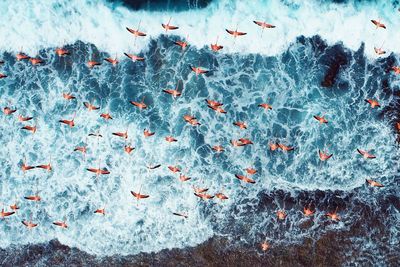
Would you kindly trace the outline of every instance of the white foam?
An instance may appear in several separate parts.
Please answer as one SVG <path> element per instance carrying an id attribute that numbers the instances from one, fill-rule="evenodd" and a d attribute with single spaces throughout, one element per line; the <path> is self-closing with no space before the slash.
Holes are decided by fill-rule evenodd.
<path id="1" fill-rule="evenodd" d="M 73 43 L 77 40 L 93 43 L 101 50 L 114 54 L 122 55 L 123 52 L 137 52 L 146 47 L 150 39 L 165 33 L 160 24 L 172 17 L 171 23 L 181 28 L 172 32 L 184 38 L 189 34 L 189 43 L 198 47 L 209 46 L 219 35 L 219 43 L 225 46 L 222 52 L 259 53 L 265 55 L 277 55 L 300 35 L 309 37 L 318 34 L 331 44 L 341 41 L 350 49 L 357 49 L 362 42 L 366 42 L 366 54 L 374 56 L 373 46 L 381 46 L 388 51 L 399 52 L 396 36 L 400 23 L 400 14 L 391 6 L 390 1 L 377 1 L 380 3 L 367 3 L 357 6 L 350 4 L 322 4 L 317 1 L 302 1 L 298 0 L 282 1 L 278 0 L 264 1 L 237 1 L 223 0 L 215 1 L 206 8 L 198 10 L 192 10 L 176 13 L 133 11 L 123 6 L 115 6 L 99 1 L 64 0 L 26 1 L 17 1 L 7 0 L 0 3 L 2 14 L 0 21 L 0 50 L 18 52 L 21 48 L 33 55 L 41 48 L 60 46 L 66 43 Z M 149 35 L 137 41 L 134 48 L 133 36 L 125 29 L 126 25 L 135 29 L 141 19 L 141 29 Z M 239 30 L 249 33 L 245 36 L 239 37 L 234 43 L 233 38 L 225 32 L 225 28 L 235 29 L 237 25 Z M 277 26 L 275 29 L 266 29 L 261 37 L 261 29 L 251 21 L 264 20 Z M 381 19 L 388 29 L 376 29 L 370 19 Z"/>
<path id="2" fill-rule="evenodd" d="M 193 195 L 190 183 L 180 184 L 176 175 L 166 176 L 161 174 L 170 174 L 165 164 L 171 163 L 168 145 L 161 137 L 142 143 L 130 156 L 123 152 L 123 142 L 116 137 L 109 139 L 110 132 L 124 130 L 117 125 L 126 125 L 124 120 L 115 119 L 115 123 L 101 133 L 106 136 L 97 144 L 97 139 L 89 139 L 89 151 L 85 161 L 78 152 L 72 152 L 75 146 L 86 139 L 87 133 L 97 126 L 99 114 L 78 111 L 75 123 L 78 130 L 60 127 L 56 118 L 61 114 L 53 114 L 57 102 L 54 98 L 42 99 L 55 104 L 42 110 L 55 120 L 46 122 L 43 118 L 36 118 L 39 129 L 34 136 L 19 130 L 22 124 L 15 122 L 13 118 L 2 118 L 4 124 L 9 125 L 8 130 L 1 128 L 9 134 L 3 137 L 4 143 L 0 158 L 9 160 L 4 162 L 7 170 L 2 175 L 10 177 L 2 183 L 2 207 L 6 207 L 16 200 L 21 208 L 15 215 L 0 223 L 0 231 L 4 237 L 0 241 L 0 247 L 6 247 L 12 244 L 41 243 L 56 238 L 63 243 L 96 255 L 131 254 L 156 251 L 166 248 L 173 248 L 199 244 L 214 235 L 209 222 L 201 217 L 197 199 Z M 51 173 L 39 169 L 30 171 L 23 175 L 17 160 L 26 155 L 27 164 L 36 165 L 48 162 L 51 155 L 53 168 Z M 84 168 L 97 167 L 99 158 L 112 171 L 112 175 L 96 178 L 88 173 Z M 145 166 L 150 155 L 154 150 L 154 146 L 160 147 L 156 163 L 163 163 L 161 169 L 147 174 Z M 22 196 L 32 195 L 39 189 L 43 201 L 36 203 L 23 200 Z M 149 194 L 150 198 L 136 202 L 129 191 L 138 191 L 142 185 L 142 194 Z M 32 230 L 25 229 L 19 221 L 27 220 L 31 217 L 39 226 Z M 69 229 L 61 229 L 52 225 L 53 221 L 65 219 L 69 225 Z M 187 220 L 174 216 L 171 212 L 188 212 L 189 216 Z M 106 217 L 93 213 L 96 209 L 106 207 Z M 129 133 L 140 133 L 142 129 L 130 126 Z M 136 147 L 142 138 L 136 135 L 133 143 Z M 115 152 L 110 155 L 110 147 L 115 148 Z"/>
<path id="3" fill-rule="evenodd" d="M 7 178 L 2 185 L 2 202 L 9 201 L 31 193 L 38 187 L 44 200 L 39 206 L 20 200 L 21 210 L 0 226 L 4 238 L 0 239 L 0 247 L 33 242 L 44 242 L 57 237 L 62 243 L 99 255 L 130 254 L 198 244 L 215 234 L 208 218 L 203 218 L 198 202 L 190 188 L 191 184 L 198 185 L 200 178 L 213 194 L 223 187 L 231 199 L 221 209 L 228 208 L 231 202 L 240 197 L 242 191 L 233 175 L 246 164 L 251 165 L 257 161 L 257 154 L 243 161 L 242 150 L 228 149 L 233 158 L 228 170 L 224 170 L 212 164 L 213 156 L 208 157 L 209 166 L 198 164 L 202 159 L 200 153 L 192 153 L 191 140 L 187 130 L 181 134 L 179 146 L 167 144 L 160 136 L 149 142 L 142 141 L 141 128 L 134 124 L 128 126 L 138 148 L 130 157 L 120 150 L 110 150 L 122 146 L 123 142 L 110 136 L 110 132 L 125 130 L 126 118 L 115 118 L 109 127 L 102 126 L 105 137 L 98 147 L 95 140 L 89 140 L 90 151 L 86 162 L 71 152 L 98 124 L 98 113 L 89 113 L 80 106 L 76 115 L 75 129 L 62 128 L 57 121 L 60 117 L 71 118 L 73 111 L 60 113 L 57 107 L 64 104 L 60 93 L 70 90 L 73 83 L 65 84 L 53 73 L 52 84 L 42 84 L 37 77 L 31 79 L 39 88 L 34 94 L 40 99 L 41 109 L 34 106 L 25 92 L 31 89 L 29 85 L 13 93 L 13 102 L 37 111 L 38 133 L 33 136 L 27 135 L 19 129 L 21 125 L 5 117 L 1 127 L 3 146 L 0 155 L 6 167 L 2 175 Z M 299 35 L 311 36 L 318 33 L 332 43 L 341 40 L 350 48 L 357 49 L 363 40 L 371 50 L 376 36 L 382 39 L 395 33 L 394 18 L 388 25 L 388 30 L 375 30 L 369 19 L 379 17 L 387 19 L 391 11 L 382 4 L 380 8 L 387 13 L 379 14 L 370 5 L 359 11 L 350 6 L 342 5 L 332 12 L 329 5 L 323 6 L 316 12 L 317 4 L 303 3 L 294 11 L 275 0 L 264 4 L 223 1 L 211 5 L 205 9 L 174 14 L 134 12 L 120 6 L 114 10 L 102 2 L 76 1 L 51 1 L 5 1 L 0 4 L 3 14 L 0 20 L 0 50 L 18 51 L 21 47 L 32 55 L 43 48 L 81 41 L 94 43 L 98 48 L 112 54 L 143 49 L 150 39 L 164 33 L 160 24 L 173 16 L 172 23 L 182 27 L 175 33 L 185 36 L 190 33 L 189 41 L 200 48 L 214 41 L 218 34 L 226 52 L 255 52 L 270 55 L 278 53 Z M 368 175 L 390 176 L 393 172 L 395 158 L 394 136 L 388 126 L 369 117 L 358 120 L 359 128 L 346 126 L 355 121 L 347 119 L 345 112 L 360 116 L 369 110 L 365 103 L 358 105 L 356 110 L 350 110 L 346 97 L 338 101 L 327 115 L 333 127 L 342 130 L 328 136 L 334 145 L 331 152 L 336 154 L 323 170 L 316 164 L 305 167 L 304 162 L 318 162 L 314 141 L 321 137 L 321 126 L 314 122 L 311 116 L 320 113 L 322 108 L 332 106 L 329 97 L 319 101 L 320 107 L 307 102 L 306 94 L 320 90 L 316 85 L 301 87 L 281 67 L 281 72 L 263 84 L 274 96 L 274 111 L 260 115 L 251 122 L 254 129 L 272 129 L 286 108 L 300 102 L 303 107 L 300 111 L 315 124 L 302 123 L 298 125 L 301 131 L 310 135 L 309 140 L 295 144 L 299 149 L 293 162 L 283 173 L 281 167 L 290 156 L 279 154 L 271 156 L 260 156 L 260 164 L 267 167 L 265 173 L 257 177 L 257 186 L 247 186 L 246 195 L 254 199 L 260 189 L 278 187 L 310 189 L 350 189 L 361 185 Z M 239 112 L 258 97 L 266 98 L 259 84 L 235 65 L 235 74 L 230 79 L 235 85 L 230 86 L 231 92 L 243 92 L 244 102 L 230 108 L 229 112 Z M 180 105 L 180 110 L 188 110 L 201 115 L 201 121 L 208 122 L 210 129 L 219 129 L 221 135 L 238 137 L 242 134 L 229 123 L 216 127 L 218 121 L 214 113 L 207 113 L 197 104 L 204 101 L 203 97 L 197 96 Z M 49 175 L 41 170 L 34 170 L 23 177 L 16 161 L 25 155 L 31 164 L 46 163 L 50 155 L 54 155 L 54 171 Z M 181 185 L 175 176 L 168 176 L 166 166 L 180 164 L 189 170 L 194 181 Z M 113 175 L 109 177 L 101 177 L 97 183 L 84 169 L 96 165 L 99 158 L 106 163 Z M 277 25 L 277 29 L 265 31 L 261 39 L 259 28 L 248 18 L 261 19 L 266 16 L 264 10 L 271 10 L 267 20 Z M 137 41 L 138 46 L 133 48 L 133 36 L 125 30 L 125 26 L 134 27 L 141 18 L 144 32 L 151 35 Z M 205 80 L 210 94 L 218 98 L 224 95 L 216 89 L 229 76 L 224 74 Z M 378 158 L 366 164 L 354 150 L 359 147 L 365 149 L 379 149 Z M 149 157 L 153 157 L 164 166 L 156 175 L 143 175 Z M 239 21 L 239 30 L 247 31 L 248 35 L 237 40 L 234 46 L 232 39 L 224 32 L 224 28 L 234 28 Z M 137 207 L 129 191 L 139 189 L 143 183 L 143 193 L 152 196 Z M 41 225 L 32 231 L 23 228 L 19 221 L 30 217 Z M 66 217 L 71 227 L 66 231 L 53 227 L 50 222 Z M 254 84 L 254 90 L 242 90 L 244 84 L 238 80 L 242 74 L 249 77 Z M 182 120 L 180 112 L 167 112 L 161 116 L 174 122 Z M 211 130 L 204 133 L 206 143 L 217 143 L 215 132 Z M 263 155 L 267 149 L 267 139 L 253 146 Z M 109 214 L 104 217 L 93 214 L 94 210 L 105 205 Z M 184 221 L 170 213 L 189 211 L 189 219 Z M 369 97 L 367 88 L 355 88 L 353 84 L 349 92 L 363 91 L 363 97 Z M 102 73 L 93 70 L 94 79 L 101 80 Z M 1 107 L 7 105 L 7 99 L 2 99 Z M 307 168 L 302 177 L 297 174 Z M 32 74 L 31 69 L 23 69 L 27 73 Z M 351 23 L 357 28 L 345 27 Z M 306 25 L 305 18 L 313 22 Z M 272 73 L 259 73 L 266 77 Z M 389 159 L 381 155 L 394 155 Z M 357 96 L 346 96 L 358 100 Z M 218 171 L 218 176 L 210 175 Z M 362 163 L 366 167 L 358 168 Z"/>

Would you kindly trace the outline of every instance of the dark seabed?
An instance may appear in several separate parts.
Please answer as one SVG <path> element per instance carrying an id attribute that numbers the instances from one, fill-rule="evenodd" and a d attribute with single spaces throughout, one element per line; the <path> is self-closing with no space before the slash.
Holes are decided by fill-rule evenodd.
<path id="1" fill-rule="evenodd" d="M 388 220 L 396 220 L 390 213 L 390 209 L 400 209 L 400 202 L 397 196 L 389 195 L 374 201 L 379 208 L 367 205 L 356 199 L 362 189 L 357 189 L 349 193 L 337 192 L 302 192 L 296 199 L 279 190 L 269 194 L 260 193 L 260 201 L 258 209 L 265 210 L 267 205 L 261 203 L 270 203 L 272 198 L 280 198 L 286 203 L 294 208 L 301 208 L 300 202 L 311 199 L 320 200 L 318 208 L 325 208 L 333 203 L 346 211 L 347 216 L 352 216 L 354 220 L 346 226 L 346 230 L 326 231 L 317 238 L 306 237 L 298 244 L 285 245 L 283 241 L 279 244 L 272 243 L 272 248 L 266 252 L 256 249 L 257 244 L 247 245 L 234 244 L 226 239 L 215 237 L 193 248 L 163 250 L 157 253 L 141 253 L 137 255 L 127 256 L 97 257 L 61 244 L 56 240 L 43 244 L 14 247 L 0 250 L 0 255 L 2 259 L 2 266 L 394 266 L 399 266 L 400 258 L 398 243 L 393 243 L 393 237 L 386 225 Z M 308 228 L 313 224 L 312 220 L 302 222 L 301 228 Z M 324 228 L 331 222 L 324 222 L 320 227 Z M 398 177 L 394 182 L 398 185 L 400 180 Z M 372 243 L 374 246 L 365 246 Z"/>

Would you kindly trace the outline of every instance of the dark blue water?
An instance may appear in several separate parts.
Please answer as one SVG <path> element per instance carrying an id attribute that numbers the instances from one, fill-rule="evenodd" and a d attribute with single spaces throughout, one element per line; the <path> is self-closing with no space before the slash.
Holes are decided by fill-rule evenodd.
<path id="1" fill-rule="evenodd" d="M 203 8 L 208 6 L 213 0 L 107 0 L 114 4 L 121 4 L 134 10 L 160 11 L 180 11 L 199 8 Z"/>
<path id="2" fill-rule="evenodd" d="M 312 1 L 299 2 L 290 0 L 249 2 L 231 1 L 134 1 L 82 2 L 82 6 L 50 2 L 36 3 L 24 14 L 20 5 L 1 4 L 10 23 L 3 23 L 4 32 L 16 31 L 4 38 L 2 45 L 14 53 L 0 51 L 0 72 L 9 76 L 0 80 L 1 106 L 18 109 L 14 115 L 1 117 L 0 184 L 2 206 L 6 209 L 16 201 L 21 207 L 14 216 L 1 220 L 0 258 L 3 266 L 359 266 L 400 266 L 400 225 L 399 163 L 400 83 L 391 68 L 399 65 L 397 50 L 390 35 L 397 22 L 399 1 L 321 0 L 321 14 L 331 14 L 320 25 L 308 24 L 298 28 L 312 11 L 307 8 Z M 123 55 L 115 68 L 103 60 L 111 55 L 99 49 L 135 51 L 137 46 L 145 48 L 137 53 L 145 58 L 145 62 L 133 62 Z M 35 56 L 45 60 L 42 66 L 33 66 L 27 61 L 17 61 L 14 54 L 19 37 L 27 52 L 43 47 Z M 266 9 L 265 19 L 278 26 L 261 34 L 253 19 L 264 19 L 264 14 L 251 10 L 268 5 L 280 6 L 279 10 Z M 201 200 L 193 194 L 193 187 L 205 187 L 212 196 L 223 191 L 229 200 Z M 72 55 L 59 58 L 50 44 L 60 44 L 63 33 L 74 43 L 64 45 Z M 244 39 L 231 40 L 223 29 L 236 25 L 249 33 Z M 132 35 L 125 30 L 125 26 L 138 25 L 149 35 L 132 43 Z M 53 172 L 35 169 L 26 173 L 21 172 L 21 164 L 25 161 L 32 166 L 52 162 Z M 244 174 L 247 167 L 258 169 L 252 185 L 236 179 L 235 174 Z M 213 53 L 207 45 L 219 34 L 226 34 L 218 40 L 225 46 L 223 53 Z M 222 102 L 227 114 L 218 114 L 206 106 L 206 98 Z M 181 27 L 178 31 L 165 33 L 159 25 L 170 17 Z M 95 177 L 86 168 L 102 166 L 110 170 L 111 175 Z M 278 142 L 295 148 L 292 152 L 271 151 L 268 145 Z M 169 171 L 168 166 L 179 166 L 191 181 L 181 182 L 178 175 Z M 254 144 L 239 148 L 231 146 L 231 140 L 249 138 Z M 173 43 L 188 34 L 189 47 L 184 51 Z M 201 125 L 193 127 L 184 121 L 183 115 L 194 115 Z M 175 100 L 161 90 L 178 88 L 182 95 Z M 369 19 L 382 19 L 389 29 L 376 29 Z M 128 101 L 144 101 L 149 107 L 145 110 L 137 110 Z M 37 228 L 28 231 L 21 223 L 22 219 L 39 223 Z M 38 203 L 27 201 L 24 196 L 39 193 L 44 199 Z M 138 191 L 151 197 L 138 201 L 133 199 L 130 191 Z M 190 66 L 200 66 L 210 72 L 197 76 L 191 71 Z M 334 155 L 323 163 L 318 156 L 319 149 Z M 88 153 L 84 156 L 73 150 L 78 145 L 88 145 Z M 60 229 L 52 224 L 56 220 L 66 220 L 70 228 Z M 373 55 L 373 45 L 388 50 L 384 56 Z M 82 102 L 89 102 L 100 107 L 99 111 L 87 111 Z M 61 124 L 59 119 L 73 119 L 76 125 L 73 129 Z M 356 149 L 368 150 L 376 159 L 364 159 Z M 367 178 L 383 183 L 383 188 L 373 188 L 366 183 Z M 35 134 L 22 130 L 23 125 L 35 125 L 39 128 Z M 377 99 L 382 107 L 372 109 L 365 99 Z M 67 103 L 61 96 L 67 91 L 78 98 Z M 115 137 L 112 133 L 128 130 L 127 140 Z M 331 212 L 338 212 L 341 221 L 333 221 L 325 215 Z M 106 122 L 99 116 L 103 112 L 110 112 L 114 119 Z M 17 120 L 18 114 L 35 118 L 23 124 Z M 307 218 L 303 213 L 304 206 L 311 208 L 316 214 Z M 90 70 L 87 65 L 89 59 L 103 64 Z M 313 118 L 317 115 L 326 117 L 328 124 L 320 124 Z M 170 145 L 163 139 L 170 134 L 179 140 Z M 156 133 L 152 138 L 143 138 L 143 128 Z M 238 121 L 246 122 L 248 129 L 242 130 L 233 125 Z M 266 241 L 272 246 L 267 252 L 262 252 L 260 244 Z M 125 145 L 135 146 L 135 150 L 129 155 L 123 151 Z M 226 152 L 218 154 L 211 148 L 221 144 Z M 94 210 L 106 207 L 106 216 L 95 215 Z M 199 15 L 200 19 L 185 21 L 187 14 Z M 287 216 L 283 221 L 277 218 L 277 211 L 284 211 Z M 272 110 L 259 109 L 262 102 L 272 105 Z M 312 36 L 311 28 L 323 36 L 303 37 L 301 33 Z M 149 171 L 147 165 L 161 164 L 161 168 Z M 92 138 L 87 135 L 99 132 L 103 138 Z M 21 24 L 26 31 L 22 34 L 14 27 Z M 176 212 L 188 214 L 187 219 L 175 216 Z M 101 15 L 89 13 L 96 7 Z M 365 10 L 375 10 L 371 17 Z M 71 19 L 71 32 L 66 26 Z M 202 32 L 193 31 L 196 25 Z M 247 48 L 243 43 L 252 42 Z"/>
<path id="3" fill-rule="evenodd" d="M 69 214 L 69 224 L 85 226 L 99 222 L 92 219 L 94 207 L 106 203 L 113 210 L 121 203 L 124 175 L 114 175 L 107 179 L 94 182 L 82 169 L 98 161 L 99 156 L 112 172 L 122 169 L 133 173 L 143 164 L 156 161 L 164 166 L 178 162 L 194 177 L 190 185 L 210 187 L 213 193 L 223 190 L 231 199 L 226 204 L 197 201 L 189 185 L 183 186 L 165 170 L 149 176 L 144 189 L 156 199 L 145 204 L 146 214 L 140 221 L 127 224 L 115 230 L 136 229 L 148 225 L 146 236 L 164 235 L 151 229 L 155 227 L 153 214 L 163 212 L 165 226 L 180 231 L 193 231 L 193 226 L 177 223 L 165 206 L 172 201 L 202 222 L 208 220 L 215 237 L 226 238 L 231 250 L 225 253 L 228 258 L 242 251 L 259 254 L 259 244 L 267 239 L 275 248 L 295 247 L 304 242 L 317 242 L 309 246 L 321 248 L 308 257 L 306 263 L 320 253 L 337 253 L 333 267 L 340 262 L 392 266 L 400 257 L 395 249 L 399 242 L 398 213 L 400 209 L 396 157 L 397 146 L 394 125 L 399 119 L 398 85 L 389 70 L 395 62 L 394 55 L 371 62 L 364 57 L 363 46 L 356 52 L 339 45 L 329 46 L 318 37 L 308 38 L 301 37 L 280 56 L 274 57 L 215 54 L 206 49 L 190 49 L 184 53 L 172 44 L 173 36 L 162 36 L 150 43 L 145 62 L 132 62 L 124 58 L 117 68 L 105 65 L 90 71 L 85 64 L 90 58 L 100 61 L 107 55 L 92 45 L 79 42 L 65 47 L 73 52 L 70 57 L 58 59 L 52 49 L 42 50 L 38 55 L 47 63 L 41 67 L 33 67 L 25 62 L 16 62 L 13 55 L 4 52 L 4 71 L 11 74 L 11 79 L 0 81 L 5 104 L 9 103 L 38 118 L 39 126 L 48 130 L 33 137 L 19 130 L 20 125 L 5 119 L 2 128 L 2 139 L 9 144 L 3 151 L 20 160 L 25 156 L 29 162 L 47 161 L 46 147 L 52 147 L 51 155 L 56 168 L 51 175 L 29 174 L 29 183 L 13 171 L 18 167 L 9 159 L 3 158 L 3 166 L 7 166 L 2 185 L 6 199 L 13 199 L 17 194 L 28 194 L 39 188 L 47 199 L 58 199 L 57 204 L 49 202 L 39 205 L 25 205 L 22 214 L 30 214 L 40 223 L 45 239 L 54 239 L 56 232 L 48 227 L 54 216 Z M 150 127 L 160 138 L 172 134 L 185 144 L 170 149 L 162 141 L 148 145 L 137 133 L 130 141 L 137 146 L 136 168 L 120 152 L 122 143 L 116 140 L 97 143 L 89 140 L 93 150 L 84 164 L 70 151 L 75 145 L 84 141 L 88 133 L 100 129 L 105 136 L 114 130 L 123 130 L 127 125 L 132 133 Z M 93 102 L 112 113 L 117 122 L 105 123 L 83 109 L 82 100 Z M 251 165 L 260 171 L 255 177 L 256 185 L 242 185 L 233 175 Z M 373 143 L 378 159 L 367 163 L 356 155 L 355 148 Z M 268 151 L 268 143 L 272 140 L 282 140 L 296 147 L 295 152 L 287 154 Z M 29 238 L 33 243 L 36 238 L 21 231 L 17 218 L 12 218 L 6 232 L 16 240 Z M 332 122 L 321 134 L 321 126 L 312 120 L 312 115 L 321 109 L 332 110 L 328 115 Z M 219 117 L 205 106 L 206 97 L 222 101 L 229 114 Z M 229 140 L 243 136 L 252 139 L 256 144 L 239 150 L 230 147 Z M 57 119 L 70 116 L 77 112 L 77 128 L 70 130 L 59 126 Z M 376 95 L 385 104 L 384 108 L 372 112 L 364 103 L 364 99 Z M 174 86 L 179 80 L 183 96 L 174 101 L 160 90 Z M 321 165 L 315 152 L 326 146 L 335 156 L 329 163 Z M 67 105 L 59 97 L 66 88 L 82 99 Z M 188 68 L 195 63 L 211 70 L 206 76 L 196 77 Z M 134 109 L 127 100 L 140 100 L 144 98 L 150 109 L 140 112 Z M 188 126 L 181 117 L 188 113 L 196 116 L 203 125 L 197 127 Z M 384 189 L 369 188 L 364 180 L 371 176 L 386 185 Z M 343 242 L 343 248 L 328 244 L 322 248 L 318 242 L 334 234 L 336 242 Z M 256 104 L 263 101 L 270 101 L 274 107 L 271 113 L 262 114 Z M 248 121 L 251 126 L 244 134 L 232 125 L 235 120 Z M 218 157 L 209 148 L 216 143 L 224 144 L 228 151 Z M 317 212 L 313 219 L 304 218 L 301 210 L 307 205 Z M 137 249 L 135 239 L 127 238 L 121 251 Z M 328 220 L 324 213 L 336 211 L 341 215 L 341 223 Z M 284 209 L 289 215 L 284 221 L 276 221 L 276 211 Z M 87 246 L 98 252 L 108 247 L 94 243 Z M 356 257 L 345 253 L 342 248 L 353 249 Z M 223 253 L 224 249 L 212 247 L 212 254 Z M 132 189 L 142 184 L 133 182 L 129 185 Z M 89 197 L 88 203 L 81 203 L 81 197 Z M 16 147 L 19 152 L 23 147 L 25 152 L 13 154 Z M 7 248 L 4 255 L 15 255 Z M 45 251 L 51 257 L 55 256 L 52 250 Z M 71 177 L 69 181 L 61 181 L 63 176 Z M 77 234 L 82 241 L 89 236 Z M 82 185 L 95 191 L 79 189 Z M 269 262 L 259 255 L 259 262 Z M 341 174 L 336 173 L 334 168 L 341 168 Z M 23 260 L 15 262 L 18 266 L 24 264 Z M 67 258 L 60 257 L 60 262 L 66 262 Z M 68 85 L 58 89 L 57 84 Z M 33 147 L 30 138 L 36 138 Z M 187 197 L 175 199 L 178 194 Z M 91 235 L 98 236 L 94 228 Z M 174 252 L 177 257 L 184 252 Z"/>

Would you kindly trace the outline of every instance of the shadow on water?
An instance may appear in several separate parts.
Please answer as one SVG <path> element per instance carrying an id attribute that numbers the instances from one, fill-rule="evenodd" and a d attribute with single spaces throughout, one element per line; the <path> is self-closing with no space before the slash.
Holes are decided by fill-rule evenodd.
<path id="1" fill-rule="evenodd" d="M 183 11 L 192 9 L 203 8 L 207 7 L 213 0 L 107 0 L 114 4 L 121 4 L 134 10 L 158 11 Z"/>

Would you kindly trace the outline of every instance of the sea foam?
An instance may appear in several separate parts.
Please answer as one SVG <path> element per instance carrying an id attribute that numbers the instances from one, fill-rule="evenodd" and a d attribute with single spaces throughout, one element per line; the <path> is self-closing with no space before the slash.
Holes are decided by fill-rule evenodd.
<path id="1" fill-rule="evenodd" d="M 107 65 L 89 71 L 85 64 L 95 52 L 92 46 L 79 43 L 71 49 L 71 57 L 59 58 L 49 49 L 40 51 L 47 64 L 37 67 L 25 62 L 16 62 L 10 54 L 4 53 L 6 62 L 2 68 L 10 77 L 1 81 L 2 106 L 13 105 L 24 115 L 33 115 L 39 128 L 34 136 L 22 131 L 14 118 L 4 117 L 1 125 L 2 149 L 2 200 L 4 207 L 18 200 L 22 210 L 1 224 L 1 248 L 16 244 L 44 242 L 57 238 L 63 243 L 97 255 L 130 254 L 199 244 L 218 233 L 210 222 L 216 218 L 219 225 L 224 225 L 225 212 L 233 210 L 234 219 L 240 219 L 244 212 L 232 207 L 241 202 L 243 210 L 250 209 L 249 203 L 257 203 L 259 191 L 278 188 L 288 190 L 349 190 L 363 185 L 366 178 L 375 178 L 388 185 L 398 168 L 394 134 L 386 120 L 377 119 L 379 111 L 373 110 L 364 102 L 364 98 L 378 98 L 383 106 L 389 105 L 393 96 L 377 90 L 384 69 L 380 66 L 372 67 L 369 61 L 356 61 L 353 51 L 348 53 L 349 63 L 337 79 L 339 86 L 333 90 L 322 88 L 320 82 L 324 74 L 324 65 L 318 61 L 322 56 L 309 44 L 292 43 L 298 35 L 318 35 L 332 43 L 342 40 L 346 46 L 356 49 L 365 40 L 368 54 L 376 41 L 393 35 L 395 22 L 388 4 L 381 4 L 379 15 L 371 3 L 361 10 L 349 5 L 320 5 L 310 3 L 270 1 L 263 4 L 225 1 L 215 2 L 205 9 L 174 13 L 131 11 L 122 6 L 114 7 L 102 2 L 82 1 L 47 2 L 5 1 L 0 4 L 3 11 L 0 50 L 17 52 L 22 49 L 33 56 L 41 49 L 82 41 L 95 44 L 100 51 L 120 55 L 124 52 L 144 52 L 147 58 L 145 63 L 122 61 L 117 69 Z M 189 33 L 189 42 L 197 47 L 208 45 L 218 37 L 226 53 L 256 53 L 276 56 L 213 54 L 206 50 L 190 49 L 184 56 L 178 47 L 171 48 L 170 36 L 156 38 L 164 32 L 160 24 L 167 21 L 171 15 L 173 24 L 182 27 L 175 33 L 185 38 Z M 211 194 L 222 191 L 231 198 L 225 202 L 202 202 L 193 195 L 192 185 L 208 187 Z M 256 184 L 243 186 L 233 175 L 252 165 L 258 169 Z M 110 111 L 115 117 L 112 122 L 101 122 L 98 112 L 87 112 L 81 101 L 95 101 L 103 112 Z M 19 167 L 25 157 L 29 165 L 47 163 L 52 158 L 53 172 L 49 173 L 36 169 L 24 175 Z M 128 129 L 130 136 L 129 141 L 137 148 L 130 157 L 122 151 L 124 142 L 110 133 Z M 215 71 L 208 77 L 197 77 L 189 71 L 188 64 L 199 61 Z M 268 143 L 277 140 L 296 147 L 294 154 L 275 153 L 268 150 Z M 219 116 L 205 106 L 204 98 L 220 100 L 228 111 L 226 116 Z M 160 91 L 168 86 L 174 88 L 178 80 L 182 81 L 184 92 L 181 98 L 175 101 Z M 167 165 L 180 165 L 193 180 L 185 184 L 169 172 Z M 245 136 L 254 139 L 255 146 L 236 149 L 229 146 L 229 140 Z M 111 170 L 111 176 L 96 178 L 84 169 L 98 166 L 99 162 Z M 143 29 L 149 36 L 134 42 L 133 36 L 125 30 L 125 26 L 136 27 L 140 20 Z M 250 20 L 265 18 L 278 27 L 262 33 Z M 183 123 L 182 114 L 195 114 L 202 123 L 202 127 L 194 128 Z M 234 41 L 224 32 L 224 28 L 235 28 L 237 24 L 247 35 Z M 142 113 L 134 109 L 127 100 L 141 101 L 144 95 L 150 108 Z M 369 162 L 356 153 L 357 148 L 372 150 L 378 158 Z M 388 21 L 388 30 L 376 29 L 368 20 L 373 17 Z M 329 162 L 319 162 L 317 151 L 324 148 L 335 155 Z M 21 197 L 40 191 L 43 200 L 40 204 L 28 202 Z M 90 149 L 86 158 L 73 152 L 73 147 L 87 143 Z M 20 220 L 31 218 L 40 225 L 30 232 L 22 226 Z M 69 91 L 74 92 L 80 101 L 66 104 L 60 94 Z M 129 194 L 140 189 L 151 197 L 138 203 Z M 75 112 L 77 126 L 72 129 L 59 124 L 58 119 L 71 119 Z M 250 129 L 245 133 L 231 125 L 236 120 L 247 120 Z M 217 157 L 209 147 L 216 144 L 223 144 L 228 152 Z M 271 112 L 260 111 L 256 104 L 270 100 L 274 108 Z M 158 132 L 154 139 L 144 140 L 142 130 L 148 127 Z M 69 230 L 55 228 L 51 222 L 64 219 L 70 224 Z M 312 116 L 325 113 L 330 125 L 319 125 Z M 179 144 L 167 144 L 162 137 L 171 134 L 178 137 Z M 245 230 L 252 234 L 260 232 L 260 225 L 248 223 Z M 97 129 L 106 137 L 98 141 L 86 136 Z M 163 169 L 147 172 L 146 165 L 160 163 Z M 273 221 L 275 213 L 268 211 L 259 219 Z M 189 212 L 187 221 L 175 216 L 171 212 Z M 108 213 L 104 217 L 92 211 L 104 206 Z M 397 86 L 395 79 L 387 72 L 385 79 Z M 212 214 L 208 206 L 214 206 L 217 212 Z M 358 25 L 354 29 L 345 25 Z"/>
<path id="2" fill-rule="evenodd" d="M 166 33 L 161 24 L 172 18 L 171 24 L 181 27 L 172 33 L 184 38 L 188 37 L 189 44 L 199 47 L 208 46 L 219 38 L 219 43 L 224 46 L 223 53 L 258 53 L 264 55 L 277 55 L 288 47 L 298 36 L 303 35 L 307 37 L 319 35 L 330 44 L 341 42 L 346 46 L 355 50 L 364 42 L 366 46 L 366 53 L 370 56 L 374 56 L 374 47 L 381 47 L 390 52 L 399 52 L 396 36 L 400 23 L 400 14 L 389 1 L 382 1 L 358 4 L 350 3 L 344 4 L 322 3 L 318 1 L 282 0 L 258 1 L 236 1 L 224 0 L 214 1 L 207 8 L 178 12 L 163 12 L 133 11 L 121 5 L 117 5 L 102 1 L 77 0 L 67 1 L 1 1 L 2 18 L 0 20 L 0 50 L 13 51 L 24 50 L 33 56 L 42 48 L 59 46 L 79 40 L 96 45 L 100 50 L 121 56 L 123 52 L 133 52 L 137 53 L 146 48 L 150 39 Z M 141 20 L 141 29 L 149 35 L 135 42 L 133 37 L 124 27 L 136 28 Z M 226 33 L 224 29 L 236 29 L 247 32 L 246 36 L 239 37 L 236 41 Z M 276 26 L 276 29 L 267 29 L 263 32 L 252 20 L 266 21 Z M 378 29 L 371 23 L 371 19 L 380 20 L 387 25 L 387 29 Z"/>

